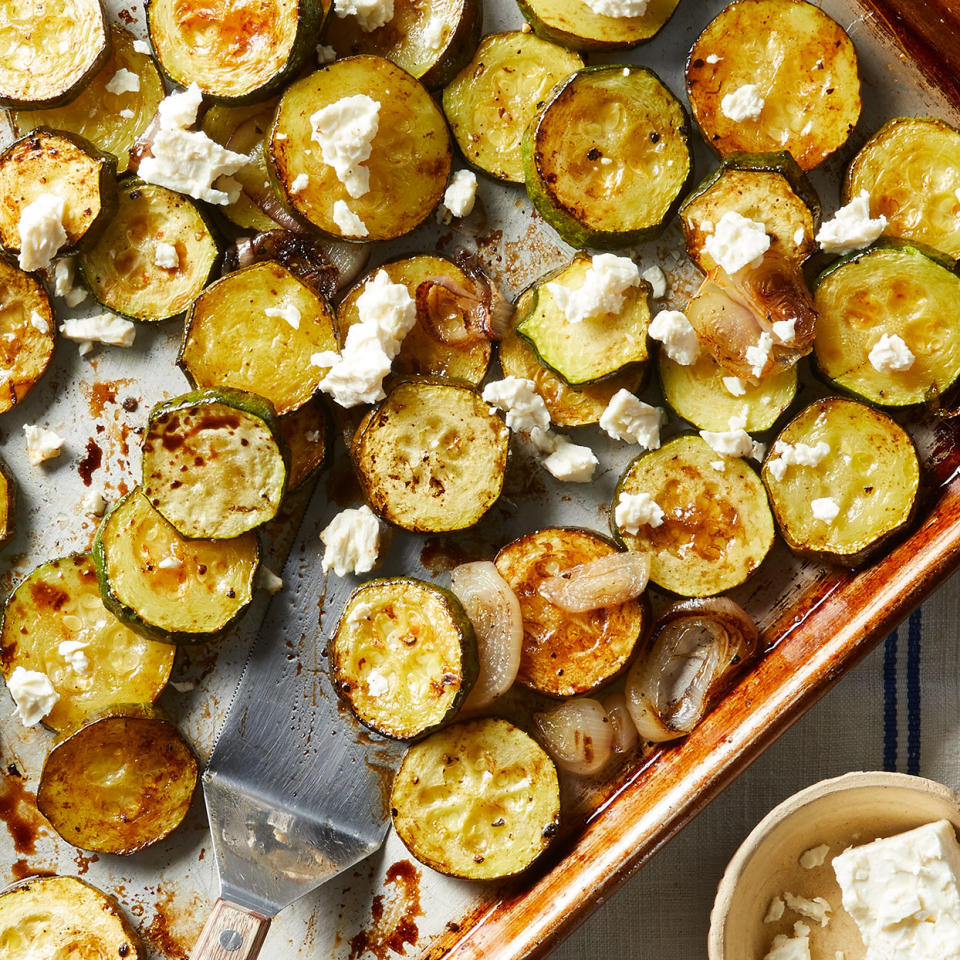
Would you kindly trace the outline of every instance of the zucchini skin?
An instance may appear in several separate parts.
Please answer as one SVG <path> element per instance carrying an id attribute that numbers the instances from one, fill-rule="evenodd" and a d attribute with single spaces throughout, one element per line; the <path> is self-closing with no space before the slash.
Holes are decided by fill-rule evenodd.
<path id="1" fill-rule="evenodd" d="M 0 458 L 0 543 L 7 541 L 13 536 L 16 530 L 16 510 L 17 486 L 13 474 L 5 462 Z M 2 613 L 0 613 L 0 624 L 2 624 Z"/>

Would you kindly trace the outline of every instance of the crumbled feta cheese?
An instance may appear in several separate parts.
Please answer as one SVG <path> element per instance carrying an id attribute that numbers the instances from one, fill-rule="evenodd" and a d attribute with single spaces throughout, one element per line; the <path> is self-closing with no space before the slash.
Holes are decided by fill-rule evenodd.
<path id="1" fill-rule="evenodd" d="M 383 26 L 394 17 L 394 0 L 334 0 L 334 11 L 337 17 L 342 19 L 348 16 L 354 16 L 363 32 L 371 32 Z"/>
<path id="2" fill-rule="evenodd" d="M 726 462 L 722 460 L 715 461 L 711 461 L 710 466 L 717 472 L 724 472 L 726 468 Z"/>
<path id="3" fill-rule="evenodd" d="M 160 570 L 180 570 L 183 566 L 183 560 L 179 557 L 171 554 L 161 559 L 157 565 Z"/>
<path id="4" fill-rule="evenodd" d="M 442 47 L 444 39 L 444 30 L 445 22 L 443 17 L 439 16 L 431 16 L 423 30 L 422 37 L 422 41 L 427 48 L 432 51 L 439 51 Z"/>
<path id="5" fill-rule="evenodd" d="M 795 244 L 799 246 L 803 244 L 806 238 L 806 233 L 803 227 L 799 227 L 795 232 L 793 238 Z"/>
<path id="6" fill-rule="evenodd" d="M 639 283 L 640 275 L 636 263 L 631 259 L 607 253 L 593 256 L 579 288 L 573 290 L 562 284 L 555 282 L 547 282 L 544 287 L 551 295 L 568 322 L 576 325 L 591 317 L 615 314 L 622 308 L 626 291 Z"/>
<path id="7" fill-rule="evenodd" d="M 747 218 L 734 211 L 728 211 L 722 217 L 711 234 L 704 240 L 704 249 L 725 272 L 732 275 L 748 265 L 758 265 L 765 252 L 769 249 L 770 240 L 764 224 Z"/>
<path id="8" fill-rule="evenodd" d="M 346 623 L 351 624 L 359 623 L 370 619 L 374 611 L 372 605 L 365 602 L 361 601 L 354 604 L 346 618 Z"/>
<path id="9" fill-rule="evenodd" d="M 805 869 L 809 870 L 814 869 L 823 865 L 830 848 L 828 844 L 822 844 L 804 851 L 800 856 L 798 862 Z"/>
<path id="10" fill-rule="evenodd" d="M 796 317 L 786 320 L 774 321 L 771 326 L 773 335 L 780 343 L 789 344 L 794 342 L 796 338 Z"/>
<path id="11" fill-rule="evenodd" d="M 471 171 L 462 169 L 455 172 L 446 188 L 443 199 L 443 205 L 447 211 L 455 217 L 463 217 L 469 215 L 474 208 L 477 190 L 477 176 Z"/>
<path id="12" fill-rule="evenodd" d="M 892 335 L 882 334 L 877 342 L 869 352 L 868 358 L 873 368 L 879 372 L 900 372 L 909 370 L 913 365 L 916 358 L 903 339 L 898 335 Z"/>
<path id="13" fill-rule="evenodd" d="M 358 509 L 347 509 L 336 515 L 319 536 L 325 547 L 321 568 L 326 572 L 332 567 L 337 576 L 342 577 L 350 573 L 356 574 L 369 572 L 373 567 L 379 554 L 380 536 L 380 522 L 366 504 Z"/>
<path id="14" fill-rule="evenodd" d="M 102 314 L 80 318 L 69 318 L 60 325 L 60 332 L 65 338 L 79 342 L 97 342 L 130 348 L 134 343 L 136 332 L 135 325 L 130 321 L 111 313 L 106 312 Z"/>
<path id="15" fill-rule="evenodd" d="M 664 512 L 648 493 L 643 492 L 635 494 L 621 492 L 615 507 L 615 521 L 618 528 L 628 534 L 637 534 L 641 526 L 648 526 L 655 528 L 661 526 L 664 520 Z"/>
<path id="16" fill-rule="evenodd" d="M 773 337 L 764 330 L 760 336 L 757 344 L 746 349 L 745 356 L 746 361 L 751 367 L 751 372 L 753 376 L 758 378 L 762 377 L 769 361 L 773 345 Z"/>
<path id="17" fill-rule="evenodd" d="M 589 447 L 575 444 L 564 437 L 557 437 L 554 449 L 543 461 L 544 466 L 556 479 L 564 481 L 582 483 L 591 481 L 599 461 Z"/>
<path id="18" fill-rule="evenodd" d="M 135 111 L 129 108 L 124 108 L 119 111 L 119 116 L 124 119 L 133 119 L 136 115 Z"/>
<path id="19" fill-rule="evenodd" d="M 175 245 L 161 241 L 156 243 L 154 255 L 154 264 L 162 269 L 167 269 L 174 270 L 179 268 L 180 264 L 179 254 Z"/>
<path id="20" fill-rule="evenodd" d="M 306 435 L 306 440 L 310 443 L 319 443 L 323 436 L 322 430 L 314 430 L 312 431 L 307 431 Z"/>
<path id="21" fill-rule="evenodd" d="M 132 71 L 122 67 L 116 71 L 111 79 L 105 86 L 106 93 L 117 95 L 121 95 L 128 92 L 138 92 L 140 89 L 140 79 L 138 75 Z"/>
<path id="22" fill-rule="evenodd" d="M 381 697 L 385 695 L 389 692 L 390 686 L 389 680 L 382 674 L 378 670 L 370 670 L 366 678 L 367 688 L 368 694 L 373 697 Z"/>
<path id="23" fill-rule="evenodd" d="M 170 681 L 170 686 L 180 693 L 185 693 L 195 689 L 196 685 L 194 682 L 188 681 Z"/>
<path id="24" fill-rule="evenodd" d="M 772 450 L 773 455 L 767 464 L 767 468 L 772 477 L 778 482 L 782 481 L 787 471 L 790 466 L 802 466 L 817 467 L 830 452 L 830 446 L 823 441 L 818 441 L 814 446 L 803 443 L 791 444 L 780 441 L 776 441 Z"/>
<path id="25" fill-rule="evenodd" d="M 87 674 L 90 663 L 84 651 L 90 644 L 76 640 L 67 640 L 59 643 L 58 648 L 59 655 L 76 674 Z"/>
<path id="26" fill-rule="evenodd" d="M 771 900 L 767 911 L 763 921 L 765 923 L 774 923 L 779 921 L 783 917 L 785 910 L 785 905 L 783 899 L 778 896 L 774 896 Z"/>
<path id="27" fill-rule="evenodd" d="M 107 502 L 101 490 L 95 488 L 89 491 L 85 497 L 83 503 L 83 508 L 86 512 L 96 516 L 101 516 L 106 512 Z"/>
<path id="28" fill-rule="evenodd" d="M 649 4 L 649 0 L 584 0 L 593 12 L 599 15 L 617 18 L 639 17 L 645 14 Z"/>
<path id="29" fill-rule="evenodd" d="M 333 207 L 333 221 L 345 236 L 360 237 L 366 237 L 369 231 L 361 218 L 342 200 L 336 200 Z"/>
<path id="30" fill-rule="evenodd" d="M 258 570 L 257 582 L 257 586 L 272 595 L 280 591 L 283 587 L 283 580 L 269 569 L 265 564 L 261 564 Z"/>
<path id="31" fill-rule="evenodd" d="M 810 899 L 795 895 L 789 892 L 784 892 L 783 897 L 786 903 L 787 908 L 804 917 L 819 923 L 821 927 L 825 927 L 829 924 L 831 908 L 828 902 L 823 897 L 817 897 Z"/>
<path id="32" fill-rule="evenodd" d="M 700 436 L 714 451 L 725 457 L 737 457 L 761 459 L 765 450 L 763 446 L 752 439 L 745 429 L 745 417 L 732 417 L 729 421 L 729 430 L 716 432 L 712 431 L 700 430 Z"/>
<path id="33" fill-rule="evenodd" d="M 301 173 L 296 176 L 291 183 L 289 191 L 291 195 L 296 195 L 304 191 L 309 184 L 309 175 L 305 173 Z"/>
<path id="34" fill-rule="evenodd" d="M 36 310 L 32 310 L 29 317 L 29 322 L 32 327 L 42 334 L 49 334 L 51 331 L 51 326 L 48 320 L 44 317 Z"/>
<path id="35" fill-rule="evenodd" d="M 16 705 L 16 713 L 26 727 L 35 726 L 50 712 L 59 700 L 59 695 L 46 675 L 37 671 L 27 670 L 21 666 L 17 666 L 6 680 L 8 690 Z"/>
<path id="36" fill-rule="evenodd" d="M 872 220 L 870 216 L 870 196 L 868 190 L 862 190 L 858 196 L 849 203 L 839 209 L 831 220 L 823 223 L 816 236 L 816 240 L 825 252 L 841 254 L 870 244 L 882 234 L 887 224 L 887 218 L 882 214 Z"/>
<path id="37" fill-rule="evenodd" d="M 642 279 L 651 285 L 651 292 L 654 299 L 661 299 L 667 294 L 667 279 L 661 267 L 657 265 L 653 265 L 643 271 L 641 275 Z"/>
<path id="38" fill-rule="evenodd" d="M 714 230 L 714 225 L 712 221 L 708 220 L 700 221 L 699 227 L 700 231 L 704 233 L 712 233 Z"/>
<path id="39" fill-rule="evenodd" d="M 334 47 L 329 45 L 318 44 L 316 48 L 316 56 L 319 65 L 323 66 L 336 60 L 336 51 Z"/>
<path id="40" fill-rule="evenodd" d="M 152 52 L 149 42 L 143 39 L 135 39 L 133 43 L 133 48 L 135 52 L 151 56 Z"/>
<path id="41" fill-rule="evenodd" d="M 57 253 L 67 241 L 67 236 L 63 222 L 65 207 L 65 198 L 52 193 L 43 193 L 22 209 L 18 223 L 18 229 L 20 244 L 19 265 L 22 270 L 29 272 L 48 267 Z"/>
<path id="42" fill-rule="evenodd" d="M 228 176 L 248 164 L 250 157 L 227 150 L 202 132 L 188 129 L 195 123 L 202 98 L 199 86 L 195 82 L 186 90 L 168 95 L 158 106 L 156 130 L 151 141 L 150 152 L 140 162 L 138 173 L 142 180 L 218 205 L 235 202 L 241 191 L 240 184 Z M 224 176 L 228 182 L 221 182 L 222 189 L 215 188 L 214 183 Z"/>
<path id="43" fill-rule="evenodd" d="M 784 934 L 779 934 L 774 937 L 770 950 L 765 954 L 763 960 L 811 960 L 810 945 L 809 940 L 810 928 L 801 922 L 796 922 L 794 926 L 794 936 L 790 937 Z"/>
<path id="44" fill-rule="evenodd" d="M 828 497 L 812 499 L 810 506 L 813 516 L 816 520 L 827 523 L 831 523 L 839 515 L 840 509 L 835 499 Z"/>
<path id="45" fill-rule="evenodd" d="M 74 286 L 74 258 L 66 258 L 57 261 L 54 267 L 54 274 L 53 278 L 55 295 L 64 299 L 68 307 L 72 308 L 77 306 L 86 299 L 88 293 L 85 287 L 79 286 Z"/>
<path id="46" fill-rule="evenodd" d="M 549 431 L 550 423 L 550 416 L 544 401 L 537 392 L 534 381 L 509 375 L 502 380 L 488 383 L 483 390 L 481 399 L 504 412 L 507 426 L 512 430 L 538 436 Z"/>
<path id="47" fill-rule="evenodd" d="M 301 318 L 301 312 L 293 303 L 285 303 L 279 307 L 269 307 L 265 309 L 265 316 L 272 318 L 278 318 L 284 320 L 288 325 L 294 329 L 299 329 Z"/>
<path id="48" fill-rule="evenodd" d="M 705 57 L 705 62 L 712 64 L 716 64 L 722 60 L 722 58 L 714 53 L 711 53 Z"/>
<path id="49" fill-rule="evenodd" d="M 735 122 L 740 123 L 746 120 L 758 120 L 763 109 L 765 101 L 759 92 L 759 88 L 754 84 L 745 84 L 733 92 L 724 96 L 721 101 L 721 111 L 724 116 Z"/>
<path id="50" fill-rule="evenodd" d="M 350 197 L 356 199 L 369 193 L 369 170 L 364 164 L 371 155 L 373 141 L 379 129 L 380 103 L 365 94 L 356 94 L 341 99 L 311 114 L 310 119 L 313 141 L 319 144 L 323 162 L 332 167 Z"/>
<path id="51" fill-rule="evenodd" d="M 40 426 L 25 423 L 22 428 L 24 433 L 28 459 L 31 465 L 36 466 L 47 460 L 59 457 L 64 441 L 56 432 Z"/>
<path id="52" fill-rule="evenodd" d="M 741 378 L 730 376 L 721 377 L 724 388 L 734 397 L 740 397 L 745 395 L 747 384 Z"/>
<path id="53" fill-rule="evenodd" d="M 662 343 L 667 356 L 680 365 L 687 366 L 695 362 L 700 352 L 699 342 L 695 331 L 683 312 L 671 310 L 662 310 L 654 317 L 648 331 L 650 337 Z"/>
<path id="54" fill-rule="evenodd" d="M 611 438 L 637 444 L 648 450 L 654 450 L 660 448 L 660 427 L 663 420 L 663 411 L 640 400 L 626 389 L 620 389 L 611 399 L 598 421 L 600 426 Z"/>

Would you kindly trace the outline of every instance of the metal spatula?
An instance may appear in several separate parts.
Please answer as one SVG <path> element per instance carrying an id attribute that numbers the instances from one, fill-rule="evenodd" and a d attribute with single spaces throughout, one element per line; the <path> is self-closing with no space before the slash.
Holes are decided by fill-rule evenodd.
<path id="1" fill-rule="evenodd" d="M 280 910 L 381 847 L 387 829 L 389 782 L 400 751 L 394 745 L 361 743 L 359 727 L 339 712 L 321 652 L 320 603 L 324 588 L 318 534 L 326 503 L 319 491 L 312 498 L 283 571 L 284 588 L 273 597 L 202 781 L 222 891 L 192 953 L 192 960 L 250 960 L 258 955 L 272 919 Z M 331 576 L 331 594 L 325 598 L 331 621 L 352 585 Z"/>

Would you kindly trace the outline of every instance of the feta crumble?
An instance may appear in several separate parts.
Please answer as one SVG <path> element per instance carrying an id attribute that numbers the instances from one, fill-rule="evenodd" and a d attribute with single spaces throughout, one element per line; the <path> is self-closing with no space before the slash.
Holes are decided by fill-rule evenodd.
<path id="1" fill-rule="evenodd" d="M 758 378 L 762 377 L 768 364 L 773 346 L 773 337 L 764 330 L 760 336 L 757 344 L 746 349 L 745 356 L 746 361 L 751 367 L 751 372 L 754 377 Z"/>
<path id="2" fill-rule="evenodd" d="M 95 488 L 88 492 L 83 501 L 83 507 L 84 511 L 95 516 L 101 516 L 105 513 L 107 506 L 107 502 L 101 490 Z"/>
<path id="3" fill-rule="evenodd" d="M 788 344 L 794 343 L 796 338 L 796 317 L 786 320 L 774 321 L 771 326 L 773 335 L 779 343 Z"/>
<path id="4" fill-rule="evenodd" d="M 822 844 L 805 851 L 801 854 L 798 861 L 801 867 L 808 870 L 814 869 L 823 865 L 830 848 L 828 844 Z"/>
<path id="5" fill-rule="evenodd" d="M 269 307 L 265 309 L 265 316 L 272 318 L 278 318 L 284 320 L 292 329 L 299 329 L 301 318 L 301 311 L 293 304 L 289 303 L 285 303 L 279 307 Z"/>
<path id="6" fill-rule="evenodd" d="M 792 937 L 782 934 L 775 935 L 770 949 L 765 955 L 763 960 L 811 960 L 810 945 L 809 941 L 810 929 L 806 924 L 798 921 L 794 925 Z"/>
<path id="7" fill-rule="evenodd" d="M 32 310 L 29 317 L 29 322 L 32 327 L 42 334 L 49 334 L 51 331 L 51 326 L 48 320 L 44 317 L 36 310 Z"/>
<path id="8" fill-rule="evenodd" d="M 651 292 L 654 299 L 661 299 L 666 296 L 667 290 L 667 280 L 663 271 L 659 265 L 653 265 L 642 272 L 641 278 L 651 285 Z"/>
<path id="9" fill-rule="evenodd" d="M 774 896 L 769 903 L 768 908 L 763 921 L 765 923 L 776 923 L 783 917 L 785 910 L 785 905 L 783 899 L 778 896 Z"/>
<path id="10" fill-rule="evenodd" d="M 283 580 L 269 569 L 265 564 L 261 564 L 258 570 L 257 581 L 257 586 L 272 595 L 278 593 L 283 587 Z"/>
<path id="11" fill-rule="evenodd" d="M 767 462 L 767 469 L 772 477 L 778 482 L 782 481 L 787 471 L 790 466 L 808 466 L 815 469 L 831 451 L 830 445 L 823 441 L 818 441 L 814 446 L 803 443 L 791 444 L 778 440 L 773 446 L 771 459 Z"/>
<path id="12" fill-rule="evenodd" d="M 648 450 L 654 450 L 660 448 L 660 427 L 663 420 L 663 411 L 642 401 L 625 389 L 620 389 L 611 399 L 600 418 L 599 425 L 608 435 L 614 439 L 636 444 Z"/>
<path id="13" fill-rule="evenodd" d="M 557 282 L 549 282 L 544 285 L 569 323 L 577 324 L 592 317 L 615 314 L 622 308 L 626 291 L 641 282 L 637 264 L 631 259 L 607 253 L 593 256 L 579 288 L 573 290 Z"/>
<path id="14" fill-rule="evenodd" d="M 804 917 L 818 923 L 822 927 L 826 927 L 829 923 L 830 905 L 823 897 L 817 897 L 810 899 L 795 895 L 789 892 L 784 892 L 783 897 L 786 903 L 787 908 Z"/>
<path id="15" fill-rule="evenodd" d="M 363 32 L 371 32 L 383 26 L 394 17 L 394 0 L 334 0 L 334 12 L 338 18 L 342 19 L 348 16 L 354 16 Z"/>
<path id="16" fill-rule="evenodd" d="M 617 18 L 639 17 L 645 14 L 649 5 L 649 0 L 584 0 L 593 12 L 599 15 Z"/>
<path id="17" fill-rule="evenodd" d="M 134 323 L 111 313 L 106 312 L 101 314 L 82 318 L 69 318 L 60 325 L 60 332 L 65 338 L 82 344 L 95 342 L 124 347 L 132 347 L 137 332 Z"/>
<path id="18" fill-rule="evenodd" d="M 711 53 L 705 57 L 705 62 L 711 64 L 715 64 L 721 62 L 722 58 L 714 53 Z"/>
<path id="19" fill-rule="evenodd" d="M 424 28 L 422 35 L 422 41 L 430 51 L 439 51 L 442 47 L 444 39 L 444 30 L 445 22 L 442 16 L 432 16 Z"/>
<path id="20" fill-rule="evenodd" d="M 681 311 L 661 310 L 654 318 L 648 330 L 649 337 L 663 343 L 663 348 L 670 359 L 683 366 L 689 366 L 697 360 L 700 352 L 699 342 L 695 331 L 686 316 Z"/>
<path id="21" fill-rule="evenodd" d="M 132 71 L 122 67 L 116 71 L 111 79 L 105 86 L 105 92 L 115 95 L 120 95 L 130 92 L 138 92 L 140 89 L 140 79 L 138 75 Z"/>
<path id="22" fill-rule="evenodd" d="M 160 241 L 155 244 L 154 259 L 154 264 L 162 269 L 177 270 L 180 265 L 180 260 L 176 245 Z"/>
<path id="23" fill-rule="evenodd" d="M 798 227 L 793 236 L 794 243 L 798 246 L 802 245 L 806 238 L 806 233 L 803 227 Z"/>
<path id="24" fill-rule="evenodd" d="M 16 705 L 15 714 L 19 716 L 24 726 L 31 727 L 40 722 L 53 708 L 59 700 L 59 696 L 49 679 L 44 673 L 25 669 L 18 665 L 7 679 L 7 688 Z"/>
<path id="25" fill-rule="evenodd" d="M 589 447 L 575 444 L 564 437 L 557 437 L 554 449 L 543 461 L 544 467 L 558 480 L 571 482 L 584 483 L 591 481 L 599 461 Z"/>
<path id="26" fill-rule="evenodd" d="M 22 428 L 24 433 L 26 445 L 28 460 L 31 465 L 36 466 L 48 460 L 59 457 L 65 441 L 55 431 L 36 425 L 24 424 Z"/>
<path id="27" fill-rule="evenodd" d="M 149 42 L 143 39 L 135 39 L 133 43 L 133 48 L 135 52 L 151 56 L 152 52 Z"/>
<path id="28" fill-rule="evenodd" d="M 318 64 L 321 66 L 334 62 L 336 59 L 336 51 L 334 47 L 329 45 L 318 44 L 316 48 L 316 56 Z"/>
<path id="29" fill-rule="evenodd" d="M 124 119 L 133 119 L 136 115 L 135 111 L 129 108 L 124 108 L 119 111 L 119 116 Z"/>
<path id="30" fill-rule="evenodd" d="M 463 217 L 469 215 L 474 209 L 478 184 L 476 176 L 472 171 L 462 169 L 455 172 L 446 188 L 442 202 L 445 209 L 454 217 Z"/>
<path id="31" fill-rule="evenodd" d="M 343 98 L 311 114 L 310 121 L 312 132 L 311 137 L 320 147 L 323 162 L 332 167 L 350 197 L 356 199 L 369 193 L 369 170 L 364 164 L 371 155 L 373 141 L 379 129 L 380 103 L 365 94 L 358 94 Z"/>
<path id="32" fill-rule="evenodd" d="M 332 568 L 336 575 L 342 577 L 348 574 L 366 573 L 372 569 L 378 557 L 380 544 L 380 522 L 366 504 L 357 509 L 346 509 L 336 515 L 319 536 L 325 547 L 322 563 L 322 568 L 325 573 Z"/>
<path id="33" fill-rule="evenodd" d="M 812 499 L 810 506 L 813 516 L 816 520 L 827 523 L 831 523 L 839 515 L 840 509 L 835 499 L 828 497 Z"/>
<path id="34" fill-rule="evenodd" d="M 345 236 L 364 237 L 368 235 L 368 230 L 362 219 L 342 200 L 337 200 L 333 207 L 333 221 Z"/>
<path id="35" fill-rule="evenodd" d="M 725 376 L 721 378 L 724 387 L 728 393 L 735 397 L 741 397 L 745 395 L 747 384 L 740 378 L 732 376 Z"/>
<path id="36" fill-rule="evenodd" d="M 537 392 L 535 383 L 531 380 L 512 376 L 508 376 L 502 380 L 491 382 L 484 387 L 482 394 L 483 401 L 503 411 L 507 425 L 511 430 L 530 434 L 531 438 L 541 451 L 549 453 L 553 448 L 549 439 L 550 417 L 545 402 Z"/>
<path id="37" fill-rule="evenodd" d="M 903 339 L 898 335 L 892 335 L 882 334 L 877 342 L 870 351 L 868 357 L 870 363 L 877 372 L 901 372 L 909 370 L 913 365 L 916 358 Z"/>
<path id="38" fill-rule="evenodd" d="M 838 210 L 832 219 L 822 224 L 816 236 L 816 241 L 825 252 L 842 254 L 870 244 L 882 234 L 887 224 L 887 218 L 882 214 L 872 220 L 870 216 L 870 196 L 868 190 L 862 190 L 856 198 Z"/>
<path id="39" fill-rule="evenodd" d="M 309 184 L 309 175 L 305 173 L 300 173 L 292 181 L 289 191 L 291 195 L 296 195 L 304 191 Z"/>
<path id="40" fill-rule="evenodd" d="M 725 272 L 732 275 L 748 265 L 757 266 L 764 254 L 770 248 L 770 240 L 764 224 L 745 217 L 735 211 L 727 211 L 716 225 L 713 231 L 704 241 L 704 249 Z"/>
<path id="41" fill-rule="evenodd" d="M 637 534 L 641 526 L 648 526 L 654 528 L 661 526 L 664 520 L 664 512 L 648 493 L 643 492 L 635 494 L 621 492 L 615 507 L 615 521 L 618 528 L 628 534 Z"/>
<path id="42" fill-rule="evenodd" d="M 733 121 L 738 123 L 748 120 L 758 120 L 763 109 L 765 101 L 759 92 L 759 88 L 754 84 L 745 84 L 732 93 L 725 95 L 721 101 L 721 111 L 724 116 Z"/>
<path id="43" fill-rule="evenodd" d="M 57 253 L 67 241 L 67 236 L 63 222 L 65 207 L 65 198 L 52 193 L 44 193 L 23 208 L 18 221 L 18 229 L 20 244 L 19 265 L 22 270 L 29 272 L 48 267 Z"/>
<path id="44" fill-rule="evenodd" d="M 714 431 L 700 430 L 700 436 L 714 451 L 725 457 L 740 457 L 761 460 L 766 448 L 751 438 L 745 429 L 746 416 L 735 417 L 729 418 L 729 431 Z"/>
<path id="45" fill-rule="evenodd" d="M 77 306 L 87 298 L 88 292 L 84 286 L 74 286 L 74 258 L 66 258 L 57 261 L 54 266 L 53 273 L 54 292 L 56 296 L 63 298 L 68 307 L 72 308 Z"/>
<path id="46" fill-rule="evenodd" d="M 89 670 L 90 662 L 84 651 L 90 644 L 76 640 L 66 640 L 59 643 L 58 648 L 58 654 L 76 674 L 85 674 Z"/>

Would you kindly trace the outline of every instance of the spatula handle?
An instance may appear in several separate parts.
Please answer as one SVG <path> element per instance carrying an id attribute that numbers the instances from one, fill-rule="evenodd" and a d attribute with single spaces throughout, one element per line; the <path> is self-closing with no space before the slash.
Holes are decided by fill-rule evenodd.
<path id="1" fill-rule="evenodd" d="M 218 898 L 191 954 L 191 960 L 254 960 L 259 954 L 271 922 L 268 918 L 222 899 Z"/>

